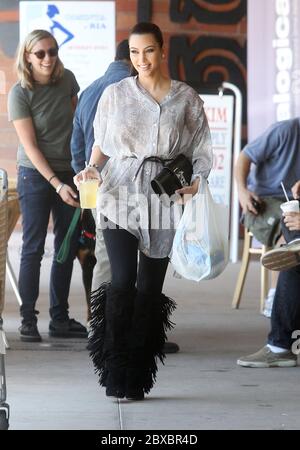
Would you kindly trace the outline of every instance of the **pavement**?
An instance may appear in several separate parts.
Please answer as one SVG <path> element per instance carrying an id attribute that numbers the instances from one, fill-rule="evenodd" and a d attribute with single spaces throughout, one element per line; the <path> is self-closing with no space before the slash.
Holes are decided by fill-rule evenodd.
<path id="1" fill-rule="evenodd" d="M 240 309 L 235 311 L 230 306 L 240 264 L 229 264 L 224 272 L 214 280 L 197 283 L 173 277 L 171 267 L 167 275 L 164 292 L 175 300 L 178 306 L 173 316 L 176 325 L 169 335 L 169 340 L 179 343 L 180 353 L 167 355 L 164 365 L 160 364 L 156 384 L 144 401 L 136 402 L 106 398 L 104 389 L 99 387 L 86 347 L 86 341 L 71 339 L 54 339 L 48 337 L 48 295 L 49 273 L 52 255 L 51 248 L 53 236 L 49 233 L 41 273 L 40 294 L 37 307 L 40 312 L 38 325 L 43 338 L 43 343 L 21 343 L 18 336 L 19 316 L 17 301 L 9 281 L 6 280 L 6 302 L 3 317 L 5 331 L 10 347 L 5 357 L 7 401 L 10 406 L 10 430 L 113 430 L 121 432 L 134 430 L 299 430 L 299 410 L 298 391 L 300 368 L 251 369 L 238 367 L 235 360 L 242 355 L 252 353 L 264 345 L 269 328 L 269 320 L 259 313 L 260 270 L 258 261 L 251 262 L 249 268 Z M 75 261 L 70 296 L 70 316 L 85 323 L 86 309 L 80 264 Z M 19 232 L 14 232 L 9 242 L 9 254 L 16 276 L 18 272 L 21 237 Z"/>

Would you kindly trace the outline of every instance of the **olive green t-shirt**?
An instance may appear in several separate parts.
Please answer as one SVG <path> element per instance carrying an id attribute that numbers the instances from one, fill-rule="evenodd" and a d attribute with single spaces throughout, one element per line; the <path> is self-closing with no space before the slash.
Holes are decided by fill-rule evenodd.
<path id="1" fill-rule="evenodd" d="M 70 143 L 72 131 L 73 117 L 71 98 L 77 94 L 79 90 L 79 86 L 73 73 L 65 68 L 64 74 L 61 80 L 55 84 L 43 85 L 39 84 L 35 84 L 33 90 L 22 88 L 19 82 L 14 85 L 11 89 L 8 96 L 8 115 L 10 121 L 31 117 L 34 125 L 38 147 L 45 157 L 53 171 L 66 171 L 71 170 L 71 158 Z M 17 165 L 26 167 L 34 168 L 21 143 L 18 144 Z"/>

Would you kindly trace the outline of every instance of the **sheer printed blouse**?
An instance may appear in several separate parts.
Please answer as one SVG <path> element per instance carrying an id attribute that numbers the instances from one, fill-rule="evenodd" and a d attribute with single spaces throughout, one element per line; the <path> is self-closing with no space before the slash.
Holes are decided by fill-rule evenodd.
<path id="1" fill-rule="evenodd" d="M 98 227 L 100 215 L 106 216 L 109 220 L 127 230 L 138 238 L 140 250 L 148 256 L 156 258 L 166 257 L 170 253 L 175 232 L 176 219 L 183 209 L 178 203 L 170 207 L 165 207 L 151 188 L 151 180 L 163 169 L 159 163 L 149 161 L 145 162 L 135 179 L 134 178 L 143 159 L 150 156 L 158 156 L 165 159 L 175 157 L 182 152 L 193 164 L 193 180 L 198 176 L 208 177 L 212 164 L 212 154 L 210 133 L 202 101 L 196 91 L 183 82 L 171 80 L 170 91 L 159 105 L 139 83 L 137 77 L 129 77 L 108 87 L 104 92 L 99 102 L 94 122 L 95 145 L 99 146 L 103 154 L 108 155 L 109 159 L 101 173 L 103 181 L 98 191 L 97 208 Z"/>

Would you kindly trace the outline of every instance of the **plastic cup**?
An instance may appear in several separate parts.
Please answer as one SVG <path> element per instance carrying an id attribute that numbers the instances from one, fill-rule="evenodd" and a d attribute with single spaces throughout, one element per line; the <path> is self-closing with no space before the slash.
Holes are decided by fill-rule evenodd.
<path id="1" fill-rule="evenodd" d="M 80 205 L 82 209 L 91 209 L 96 208 L 97 198 L 97 193 L 99 181 L 96 179 L 88 179 L 88 180 L 81 182 L 79 186 L 80 201 Z"/>
<path id="2" fill-rule="evenodd" d="M 280 206 L 281 210 L 285 213 L 290 212 L 299 212 L 299 201 L 297 200 L 291 200 L 293 201 L 286 202 L 281 204 Z"/>

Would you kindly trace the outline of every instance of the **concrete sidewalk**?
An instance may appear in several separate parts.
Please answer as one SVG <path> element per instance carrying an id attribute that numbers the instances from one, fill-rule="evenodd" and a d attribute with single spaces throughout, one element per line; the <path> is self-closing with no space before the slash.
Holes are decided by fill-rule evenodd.
<path id="1" fill-rule="evenodd" d="M 178 307 L 173 316 L 176 326 L 168 337 L 180 345 L 181 350 L 179 354 L 168 355 L 164 367 L 160 363 L 157 384 L 143 402 L 118 401 L 106 398 L 104 389 L 99 387 L 86 348 L 86 342 L 71 340 L 53 340 L 48 337 L 48 289 L 51 255 L 48 251 L 42 267 L 41 290 L 38 304 L 39 314 L 39 328 L 44 339 L 40 344 L 20 343 L 18 336 L 19 317 L 17 302 L 8 280 L 6 284 L 6 305 L 4 313 L 4 327 L 11 347 L 6 356 L 7 400 L 11 408 L 10 429 L 46 430 L 160 430 L 265 429 L 270 430 L 299 429 L 299 412 L 298 391 L 300 368 L 260 369 L 250 369 L 238 367 L 235 360 L 240 356 L 255 351 L 264 344 L 269 326 L 269 320 L 259 314 L 259 263 L 251 262 L 240 310 L 231 310 L 231 303 L 234 287 L 240 264 L 229 265 L 223 274 L 215 280 L 199 283 L 190 282 L 173 278 L 170 269 L 165 285 L 164 292 L 176 300 Z M 76 261 L 73 277 L 70 299 L 71 316 L 84 322 L 86 314 L 80 267 Z M 12 263 L 17 273 L 20 247 L 20 233 L 13 233 L 9 245 L 9 252 Z M 47 249 L 51 249 L 51 234 Z"/>

